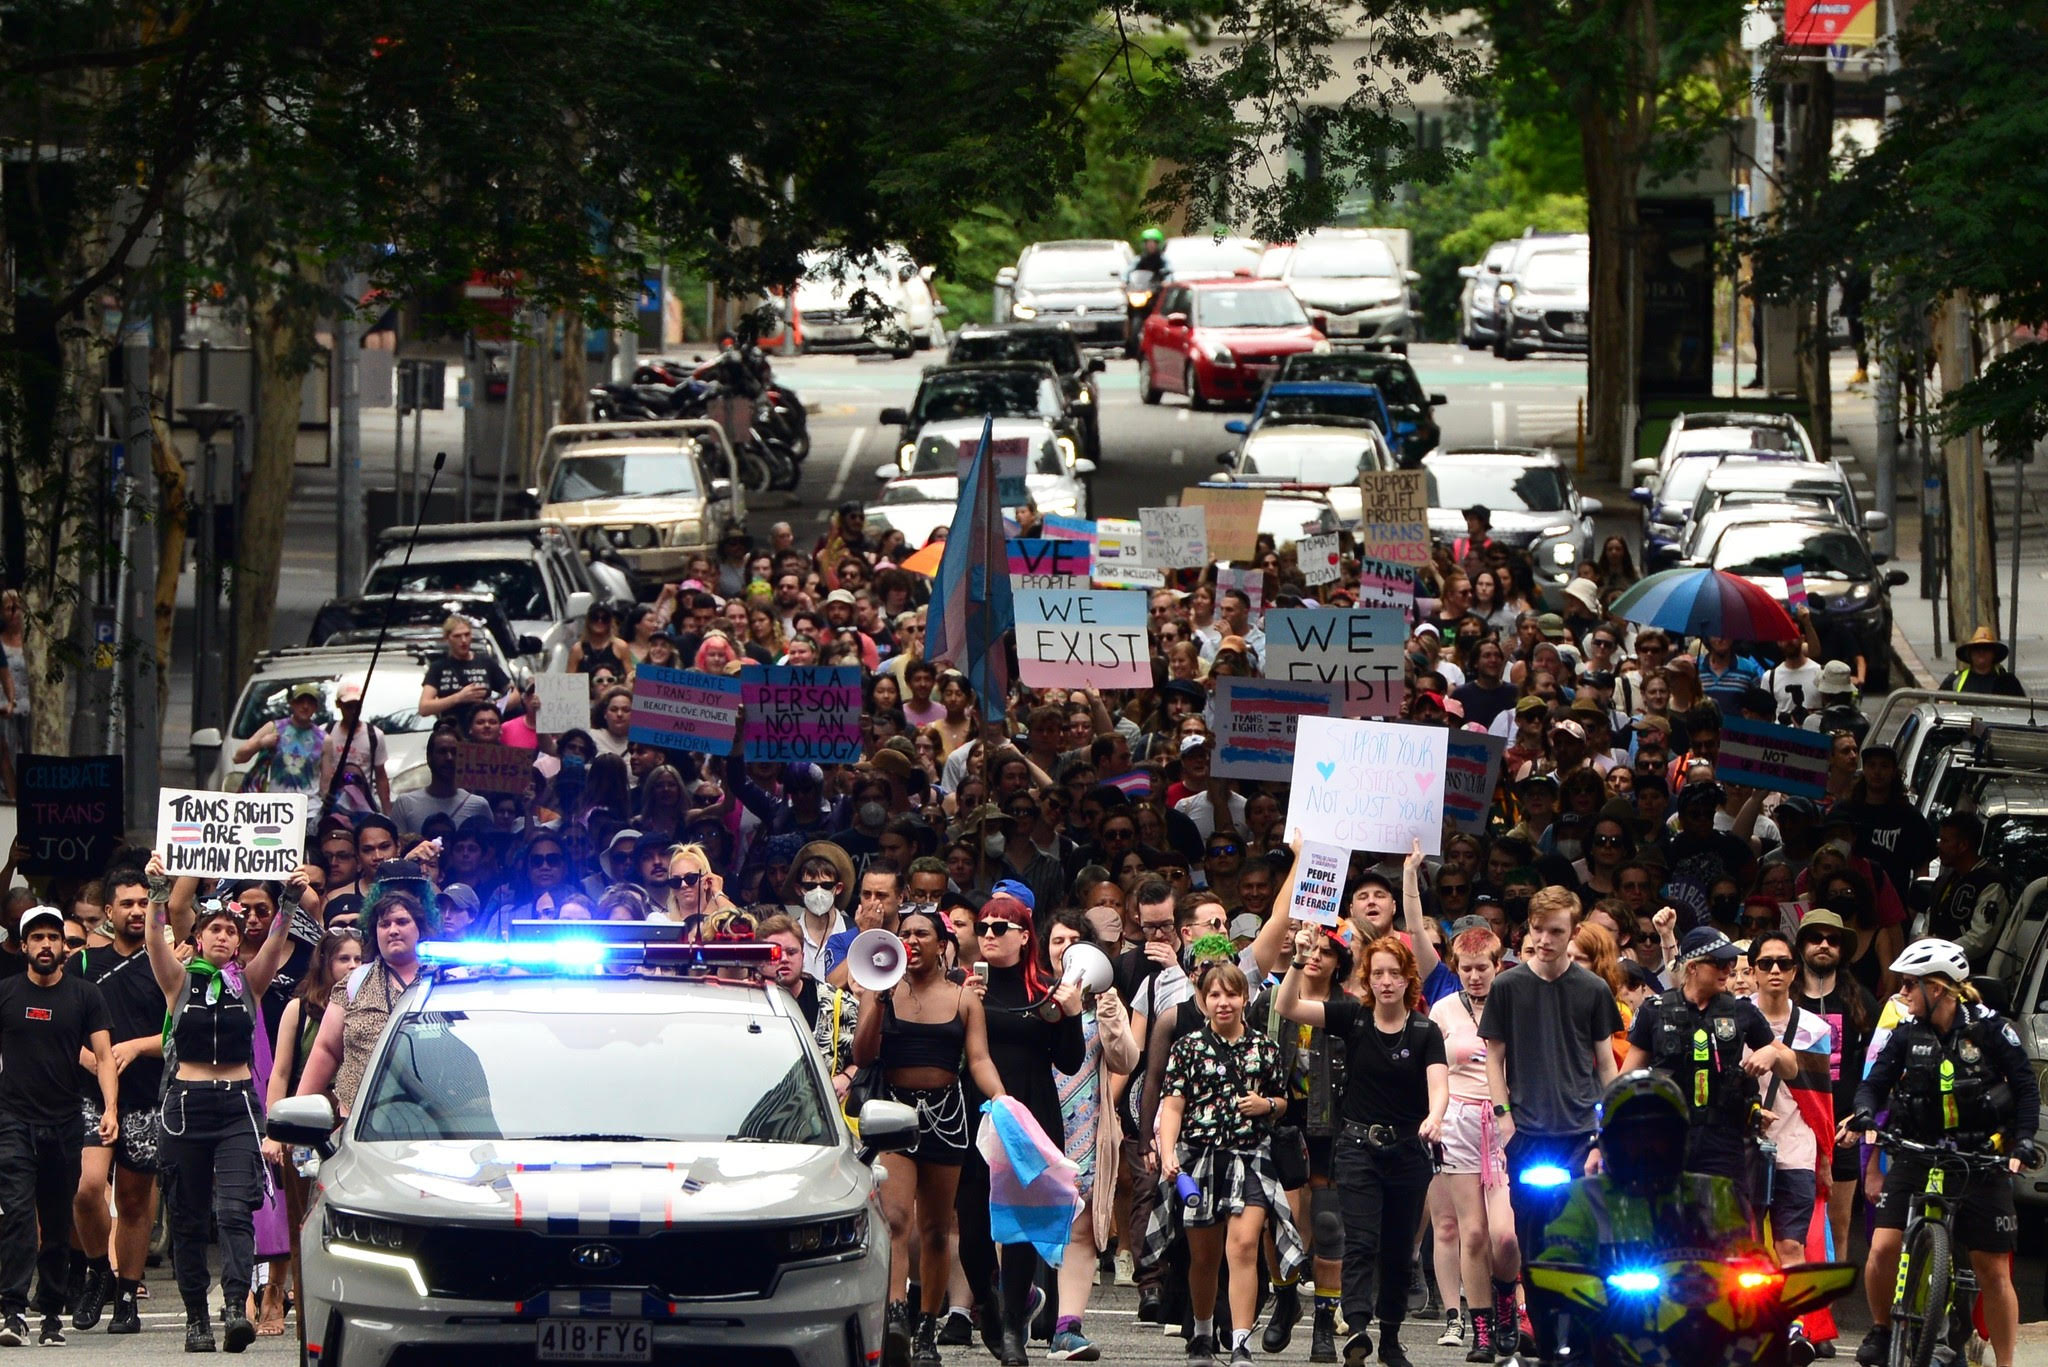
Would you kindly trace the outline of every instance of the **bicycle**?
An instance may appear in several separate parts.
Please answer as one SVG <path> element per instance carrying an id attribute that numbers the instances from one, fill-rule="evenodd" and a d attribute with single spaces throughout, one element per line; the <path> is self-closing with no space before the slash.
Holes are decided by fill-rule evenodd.
<path id="1" fill-rule="evenodd" d="M 1951 1140 L 1923 1144 L 1890 1131 L 1879 1131 L 1878 1144 L 1884 1149 L 1929 1161 L 1924 1188 L 1910 1200 L 1902 1241 L 1892 1306 L 1892 1333 L 1888 1367 L 1932 1367 L 1937 1351 L 1945 1351 L 1942 1362 L 1955 1363 L 1962 1357 L 1962 1344 L 1949 1341 L 1950 1315 L 1957 1315 L 1964 1327 L 1979 1284 L 1966 1256 L 1958 1260 L 1954 1245 L 1954 1207 L 1979 1171 L 2008 1179 L 2008 1155 L 1960 1148 Z M 1951 1184 L 1948 1173 L 1959 1169 L 1961 1182 Z"/>

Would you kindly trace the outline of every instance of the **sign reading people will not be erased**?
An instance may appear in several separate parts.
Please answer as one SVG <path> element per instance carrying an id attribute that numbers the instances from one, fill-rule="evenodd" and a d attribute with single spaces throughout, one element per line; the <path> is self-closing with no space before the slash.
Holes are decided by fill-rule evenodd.
<path id="1" fill-rule="evenodd" d="M 729 754 L 737 726 L 741 695 L 739 678 L 693 670 L 681 670 L 643 664 L 635 671 L 629 741 L 661 748 L 722 755 Z"/>
<path id="2" fill-rule="evenodd" d="M 769 666 L 742 679 L 742 698 L 746 709 L 744 758 L 747 762 L 804 761 L 820 764 L 854 763 L 861 755 L 859 721 L 862 704 L 860 667 Z"/>
<path id="3" fill-rule="evenodd" d="M 1340 906 L 1349 868 L 1349 852 L 1342 847 L 1304 839 L 1301 848 L 1299 870 L 1286 914 L 1289 921 L 1304 921 L 1326 926 L 1337 926 L 1341 913 Z"/>
<path id="4" fill-rule="evenodd" d="M 1145 594 L 1141 592 L 1022 590 L 1013 595 L 1020 680 L 1029 687 L 1150 688 L 1152 680 Z"/>
<path id="5" fill-rule="evenodd" d="M 1266 650 L 1263 673 L 1270 679 L 1298 682 L 1340 682 L 1346 685 L 1345 717 L 1398 716 L 1405 694 L 1403 649 L 1407 636 L 1406 618 L 1399 612 L 1386 609 L 1274 609 L 1265 614 Z"/>
<path id="6" fill-rule="evenodd" d="M 1419 839 L 1425 854 L 1441 854 L 1448 731 L 1443 727 L 1338 718 L 1304 717 L 1298 722 L 1288 821 L 1305 838 L 1356 850 L 1387 854 L 1406 851 Z"/>
<path id="7" fill-rule="evenodd" d="M 306 795 L 301 793 L 239 794 L 166 788 L 159 791 L 157 845 L 166 873 L 173 877 L 286 879 L 304 860 Z"/>

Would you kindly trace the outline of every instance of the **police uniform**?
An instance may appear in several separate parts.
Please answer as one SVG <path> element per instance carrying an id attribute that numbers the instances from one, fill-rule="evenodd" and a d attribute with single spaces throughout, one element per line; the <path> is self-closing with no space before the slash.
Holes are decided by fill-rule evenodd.
<path id="1" fill-rule="evenodd" d="M 1730 1179 L 1745 1197 L 1749 1193 L 1754 1151 L 1755 1117 L 1761 1100 L 1757 1082 L 1741 1067 L 1745 1051 L 1767 1048 L 1777 1037 L 1754 1004 L 1723 991 L 1699 1008 L 1679 988 L 1644 1001 L 1630 1030 L 1630 1043 L 1648 1053 L 1650 1066 L 1676 1082 L 1690 1109 L 1685 1170 Z"/>
<path id="2" fill-rule="evenodd" d="M 1951 1139 L 1964 1149 L 1986 1149 L 1993 1134 L 2002 1136 L 2006 1153 L 2033 1139 L 2039 1121 L 2040 1095 L 2037 1082 L 2013 1024 L 1981 1004 L 1960 1002 L 1947 1033 L 1916 1019 L 1899 1026 L 1881 1046 L 1856 1094 L 1856 1112 L 1872 1116 L 1888 1106 L 1890 1127 L 1922 1144 Z M 2016 1246 L 2017 1222 L 2012 1182 L 1990 1175 L 1977 1175 L 1954 1201 L 1956 1236 L 1965 1247 L 1980 1253 L 2012 1252 Z M 1877 1208 L 1877 1228 L 1904 1229 L 1911 1201 L 1925 1189 L 1929 1162 L 1915 1155 L 1895 1154 Z"/>

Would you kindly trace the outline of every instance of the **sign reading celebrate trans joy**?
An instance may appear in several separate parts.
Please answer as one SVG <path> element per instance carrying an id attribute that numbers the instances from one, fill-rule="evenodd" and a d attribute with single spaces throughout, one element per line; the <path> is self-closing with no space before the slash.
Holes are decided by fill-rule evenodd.
<path id="1" fill-rule="evenodd" d="M 159 798 L 157 845 L 167 874 L 176 877 L 285 879 L 304 861 L 305 794 L 235 794 L 162 788 Z"/>
<path id="2" fill-rule="evenodd" d="M 51 756 L 24 754 L 17 758 L 19 839 L 28 851 L 17 867 L 23 874 L 99 874 L 106 866 L 109 854 L 125 833 L 122 756 Z"/>
<path id="3" fill-rule="evenodd" d="M 666 748 L 722 755 L 730 752 L 741 700 L 740 679 L 701 671 L 672 669 L 643 664 L 635 671 L 633 706 L 629 734 L 630 741 Z"/>
<path id="4" fill-rule="evenodd" d="M 766 666 L 763 680 L 746 677 L 741 687 L 745 710 L 745 761 L 807 761 L 820 764 L 852 763 L 860 758 L 859 716 L 862 702 L 859 667 L 832 667 Z"/>
<path id="5" fill-rule="evenodd" d="M 1444 784 L 1448 731 L 1441 727 L 1306 716 L 1298 721 L 1288 825 L 1307 839 L 1355 850 L 1389 854 L 1406 850 L 1418 838 L 1426 855 L 1441 853 Z"/>

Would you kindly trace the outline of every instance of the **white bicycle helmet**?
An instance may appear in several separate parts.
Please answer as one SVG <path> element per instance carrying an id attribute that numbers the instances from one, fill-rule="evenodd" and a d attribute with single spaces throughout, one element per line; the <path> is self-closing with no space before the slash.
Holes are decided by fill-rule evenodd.
<path id="1" fill-rule="evenodd" d="M 1951 941 L 1935 938 L 1924 938 L 1911 943 L 1890 966 L 1890 971 L 1903 976 L 1920 977 L 1938 975 L 1957 983 L 1967 982 L 1971 975 L 1968 956 L 1959 945 Z"/>

